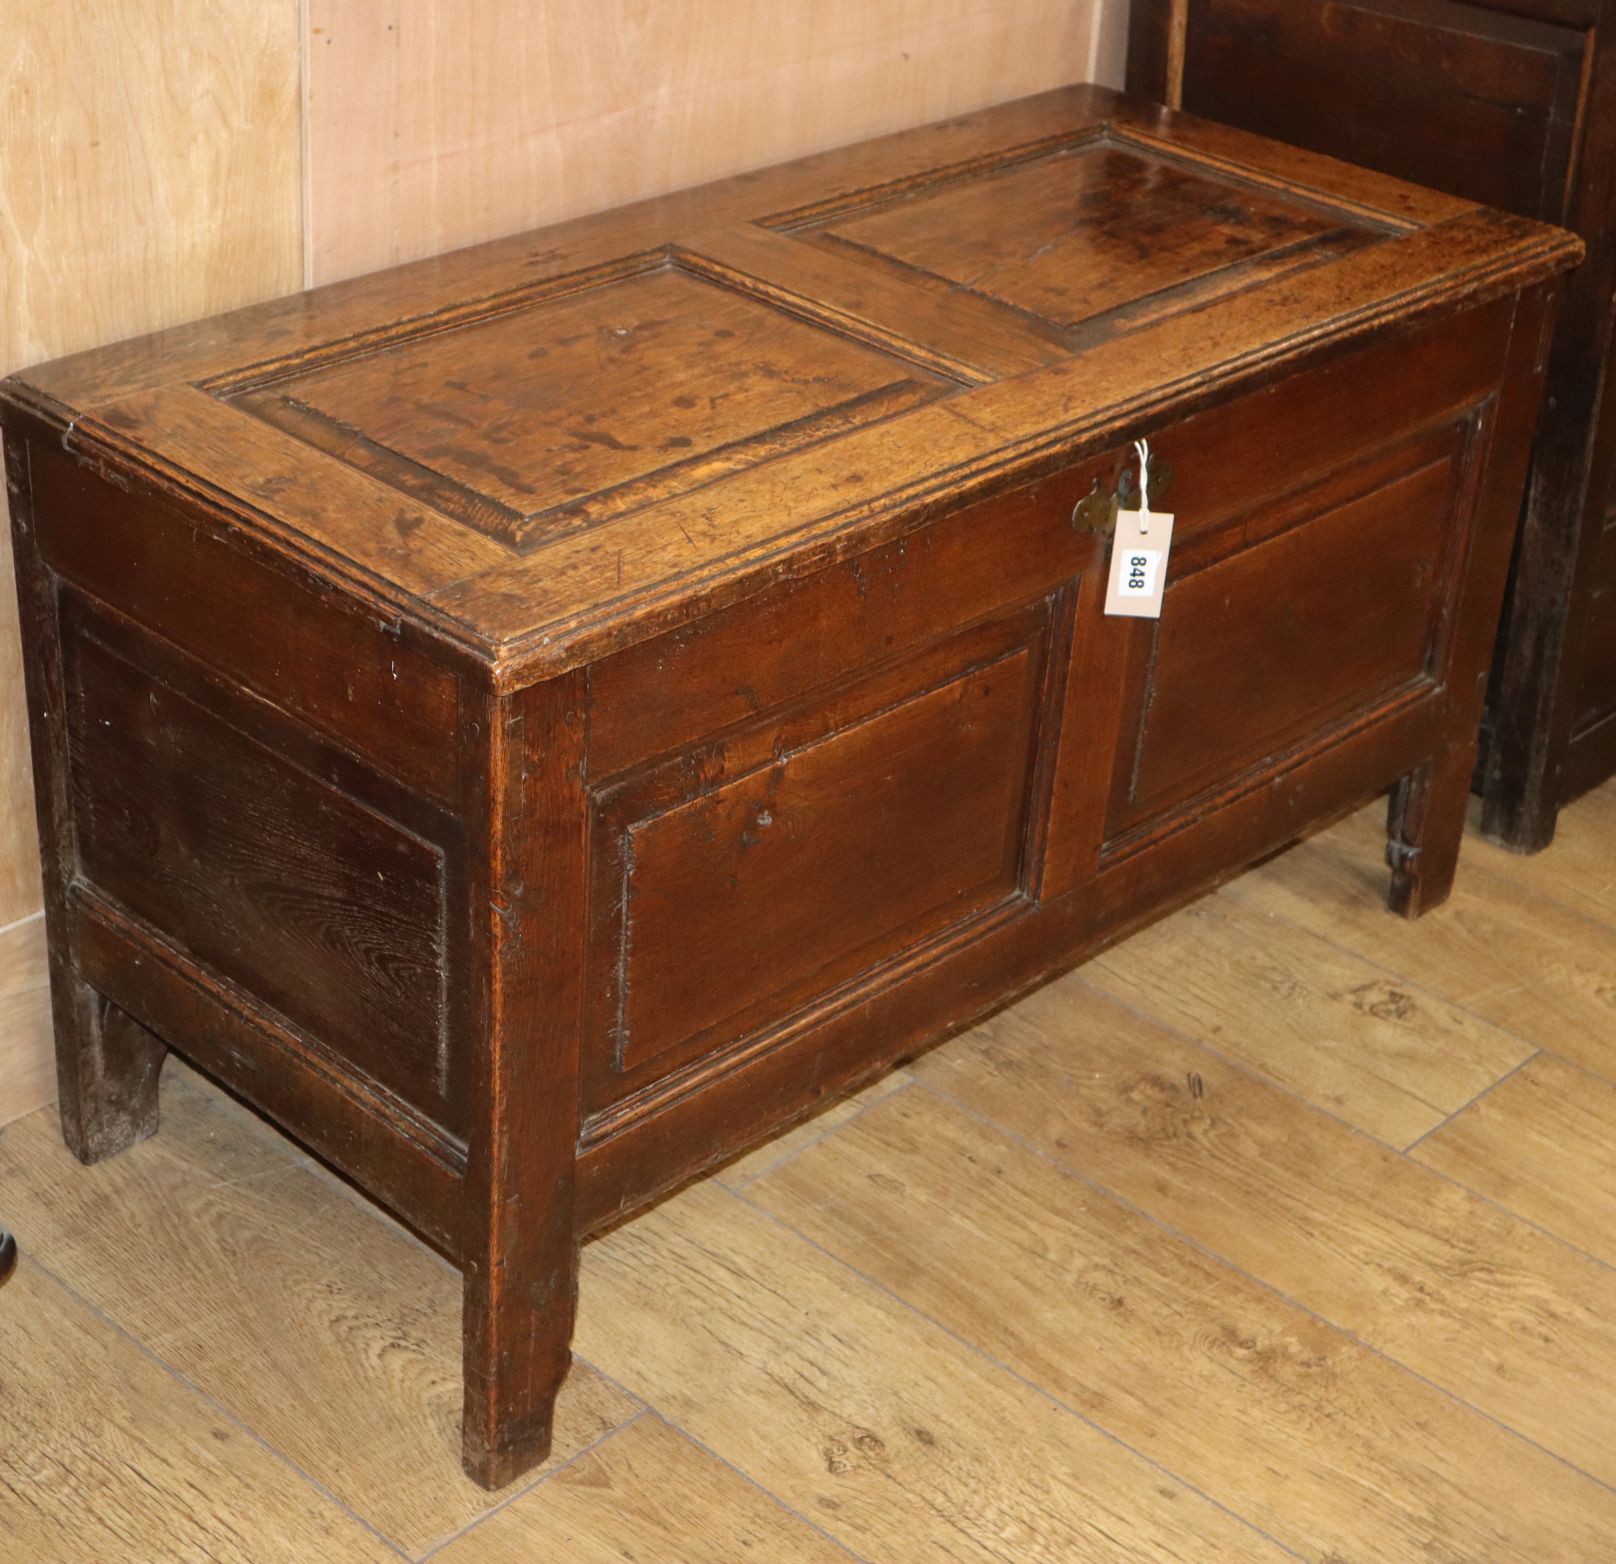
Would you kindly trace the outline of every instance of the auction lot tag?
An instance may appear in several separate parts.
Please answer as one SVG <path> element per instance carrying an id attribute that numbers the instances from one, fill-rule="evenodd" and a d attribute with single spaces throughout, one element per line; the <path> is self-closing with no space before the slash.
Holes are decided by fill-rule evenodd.
<path id="1" fill-rule="evenodd" d="M 1119 511 L 1115 527 L 1111 566 L 1104 613 L 1112 616 L 1160 618 L 1175 516 L 1144 510 L 1137 512 Z"/>

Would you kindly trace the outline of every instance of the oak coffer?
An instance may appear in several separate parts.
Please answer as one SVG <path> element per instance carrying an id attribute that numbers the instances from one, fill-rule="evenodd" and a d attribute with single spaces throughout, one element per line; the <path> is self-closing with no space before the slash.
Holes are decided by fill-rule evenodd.
<path id="1" fill-rule="evenodd" d="M 5 383 L 5 448 L 25 628 L 65 1134 L 85 1162 L 108 1156 L 156 1128 L 158 1067 L 171 1047 L 257 1106 L 456 1259 L 465 1273 L 465 1462 L 477 1480 L 499 1485 L 540 1457 L 569 1353 L 580 1237 L 1354 804 L 1389 788 L 1392 905 L 1417 914 L 1449 890 L 1558 284 L 1581 247 L 1559 230 L 1088 88 L 1061 91 L 57 362 Z"/>

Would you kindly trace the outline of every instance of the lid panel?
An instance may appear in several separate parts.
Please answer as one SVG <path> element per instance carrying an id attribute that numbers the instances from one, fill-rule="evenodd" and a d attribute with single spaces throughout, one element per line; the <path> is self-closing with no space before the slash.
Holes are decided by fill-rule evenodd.
<path id="1" fill-rule="evenodd" d="M 1198 285 L 1182 302 L 1198 302 L 1239 284 L 1256 267 L 1271 275 L 1279 261 L 1332 253 L 1386 236 L 1388 228 L 1126 145 L 1104 136 L 1036 158 L 908 189 L 896 197 L 791 226 L 804 238 L 857 253 L 871 262 L 899 267 L 916 281 L 965 290 L 1015 309 L 1073 340 L 1081 327 L 1159 295 Z"/>
<path id="2" fill-rule="evenodd" d="M 226 401 L 522 553 L 576 529 L 700 487 L 732 472 L 920 405 L 959 384 L 936 372 L 670 263 L 448 330 L 429 317 L 399 341 L 259 386 L 223 393 Z"/>

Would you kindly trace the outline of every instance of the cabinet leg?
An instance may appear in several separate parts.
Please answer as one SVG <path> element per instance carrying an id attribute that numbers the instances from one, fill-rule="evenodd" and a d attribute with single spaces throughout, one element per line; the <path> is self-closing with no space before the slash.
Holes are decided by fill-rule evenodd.
<path id="1" fill-rule="evenodd" d="M 159 1124 L 158 1087 L 166 1046 L 149 1030 L 71 974 L 65 979 L 73 991 L 56 1004 L 57 1057 L 60 1116 L 65 1142 L 81 1163 L 99 1162 L 154 1134 Z"/>
<path id="2" fill-rule="evenodd" d="M 1436 762 L 1402 778 L 1394 788 L 1390 798 L 1387 834 L 1387 860 L 1392 872 L 1388 901 L 1391 910 L 1411 920 L 1441 904 L 1451 894 L 1465 826 L 1469 778 L 1468 768 L 1448 762 Z"/>
<path id="3" fill-rule="evenodd" d="M 501 1488 L 543 1461 L 550 1452 L 554 1403 L 571 1362 L 570 1345 L 576 1306 L 577 1245 L 563 1238 L 543 1260 L 536 1276 L 522 1277 L 505 1265 L 467 1267 L 465 1289 L 463 1464 L 471 1479 L 487 1489 Z"/>
<path id="4" fill-rule="evenodd" d="M 6 1229 L 0 1227 L 0 1287 L 9 1281 L 16 1268 L 18 1255 L 15 1241 Z"/>

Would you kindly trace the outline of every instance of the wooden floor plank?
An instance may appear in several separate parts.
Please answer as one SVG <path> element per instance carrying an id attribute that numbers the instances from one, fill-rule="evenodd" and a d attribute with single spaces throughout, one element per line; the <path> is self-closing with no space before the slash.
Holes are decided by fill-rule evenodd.
<path id="1" fill-rule="evenodd" d="M 621 1564 L 677 1560 L 679 1564 L 735 1564 L 749 1559 L 761 1564 L 848 1564 L 850 1554 L 655 1416 L 644 1416 L 616 1433 L 563 1470 L 490 1517 L 434 1557 L 435 1564 Z"/>
<path id="2" fill-rule="evenodd" d="M 1522 891 L 1543 895 L 1616 928 L 1616 782 L 1610 782 L 1561 810 L 1553 844 L 1539 854 L 1515 854 L 1485 841 L 1474 830 L 1467 834 L 1464 852 L 1469 863 L 1486 866 L 1510 877 Z M 1472 819 L 1480 815 L 1476 805 Z"/>
<path id="3" fill-rule="evenodd" d="M 0 929 L 0 1126 L 51 1101 L 56 1093 L 55 1064 L 51 1032 L 46 944 L 42 917 L 32 917 Z M 5 590 L 4 569 L 0 565 L 0 591 Z"/>
<path id="4" fill-rule="evenodd" d="M 861 1091 L 846 1097 L 819 1111 L 782 1135 L 773 1138 L 719 1170 L 715 1175 L 716 1180 L 727 1188 L 740 1189 L 767 1170 L 789 1160 L 824 1136 L 856 1117 L 872 1105 L 902 1090 L 911 1083 L 907 1071 L 895 1071 L 882 1077 Z"/>
<path id="5" fill-rule="evenodd" d="M 2 1211 L 22 1246 L 399 1544 L 414 1552 L 482 1515 L 496 1501 L 460 1472 L 460 1277 L 397 1228 L 308 1166 L 284 1138 L 171 1062 L 164 1073 L 161 1133 L 107 1163 L 84 1169 L 67 1154 L 51 1113 L 31 1114 L 0 1133 Z M 635 1414 L 636 1405 L 587 1368 L 576 1369 L 562 1394 L 553 1465 Z"/>
<path id="6" fill-rule="evenodd" d="M 1388 913 L 1384 904 L 1385 873 L 1374 858 L 1384 827 L 1384 807 L 1376 806 L 1303 843 L 1229 885 L 1220 895 L 1267 916 L 1281 918 L 1337 943 L 1535 1045 L 1559 1052 L 1616 1079 L 1616 931 L 1545 897 L 1524 891 L 1512 857 L 1500 869 L 1466 849 L 1451 901 L 1411 924 Z"/>
<path id="7" fill-rule="evenodd" d="M 161 1560 L 165 1564 L 396 1564 L 396 1555 L 267 1450 L 25 1259 L 0 1299 L 0 1557 L 28 1564 L 109 1564 Z"/>
<path id="8" fill-rule="evenodd" d="M 648 1398 L 677 1425 L 866 1559 L 1055 1564 L 1147 1561 L 1265 1564 L 1288 1556 L 1265 1539 L 736 1198 L 707 1182 L 603 1237 L 585 1252 L 578 1341 L 583 1354 Z"/>
<path id="9" fill-rule="evenodd" d="M 1414 1149 L 1415 1158 L 1463 1183 L 1616 1267 L 1616 1086 L 1550 1055 L 1540 1055 Z"/>
<path id="10" fill-rule="evenodd" d="M 1412 1161 L 1306 1107 L 1264 1081 L 1144 1019 L 1073 978 L 1051 986 L 915 1067 L 916 1073 L 1306 1307 L 1601 1480 L 1616 1485 L 1616 1399 L 1589 1390 L 1616 1381 L 1616 1273 Z"/>
<path id="11" fill-rule="evenodd" d="M 1532 1046 L 1432 995 L 1399 983 L 1362 958 L 1233 900 L 1215 896 L 1194 904 L 1109 951 L 1086 970 L 1092 984 L 1128 1002 L 1143 1000 L 1167 1022 L 1253 1066 L 1314 1103 L 1396 1146 L 1409 1145 L 1531 1054 Z"/>
<path id="12" fill-rule="evenodd" d="M 1616 1495 L 1460 1406 L 1450 1398 L 1080 1182 L 922 1089 L 881 1105 L 751 1186 L 751 1199 L 1233 1509 L 1308 1560 L 1424 1564 L 1433 1559 L 1593 1559 L 1616 1530 Z"/>

